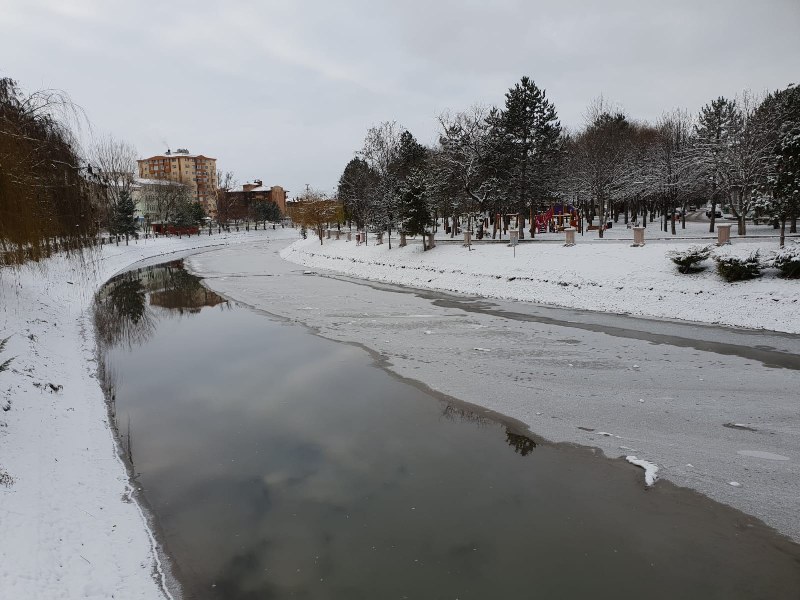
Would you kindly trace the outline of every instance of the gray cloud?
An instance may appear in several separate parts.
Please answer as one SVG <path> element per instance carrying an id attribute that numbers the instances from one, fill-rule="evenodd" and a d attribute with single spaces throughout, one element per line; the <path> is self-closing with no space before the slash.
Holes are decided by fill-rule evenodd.
<path id="1" fill-rule="evenodd" d="M 501 104 L 505 90 L 526 73 L 548 92 L 566 126 L 579 127 L 586 105 L 600 93 L 636 118 L 654 120 L 665 110 L 683 106 L 693 112 L 718 95 L 732 96 L 746 87 L 758 91 L 782 87 L 798 78 L 800 4 L 796 0 L 684 2 L 596 2 L 581 0 L 547 3 L 507 0 L 491 2 L 440 0 L 313 2 L 139 2 L 6 0 L 0 25 L 0 75 L 16 77 L 25 88 L 56 87 L 68 91 L 92 119 L 95 129 L 132 141 L 143 156 L 163 151 L 165 143 L 217 156 L 220 167 L 235 171 L 240 180 L 258 177 L 298 192 L 305 183 L 332 190 L 343 167 L 361 144 L 366 128 L 379 121 L 397 119 L 426 143 L 435 140 L 435 116 L 444 109 L 463 109 L 474 103 Z"/>

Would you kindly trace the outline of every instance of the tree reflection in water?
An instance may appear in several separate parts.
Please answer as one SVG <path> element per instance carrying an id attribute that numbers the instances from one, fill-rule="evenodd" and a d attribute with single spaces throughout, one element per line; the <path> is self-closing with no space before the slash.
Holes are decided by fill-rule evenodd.
<path id="1" fill-rule="evenodd" d="M 441 401 L 442 409 L 442 416 L 448 420 L 473 423 L 481 427 L 493 426 L 498 423 L 482 415 L 471 410 L 464 406 L 460 406 L 450 402 Z M 538 445 L 535 441 L 524 435 L 516 433 L 509 427 L 505 427 L 506 441 L 514 450 L 518 454 L 522 456 L 526 456 L 532 452 Z"/>
<path id="2" fill-rule="evenodd" d="M 155 306 L 183 314 L 196 314 L 205 306 L 229 305 L 224 298 L 202 286 L 201 279 L 184 270 L 182 261 L 174 261 L 169 263 L 128 272 L 111 279 L 96 295 L 94 307 L 94 319 L 100 346 L 110 347 L 123 344 L 129 347 L 140 344 L 148 340 L 154 331 L 157 323 L 157 315 L 151 307 Z"/>
<path id="3" fill-rule="evenodd" d="M 98 341 L 103 348 L 124 344 L 129 347 L 143 343 L 150 337 L 155 327 L 155 319 L 151 311 L 147 308 L 145 289 L 136 272 L 129 272 L 116 277 L 107 283 L 96 295 L 94 306 L 94 318 Z"/>
<path id="4" fill-rule="evenodd" d="M 523 435 L 515 433 L 509 428 L 506 428 L 506 435 L 507 443 L 514 448 L 514 451 L 522 456 L 527 456 L 537 445 L 535 441 Z"/>

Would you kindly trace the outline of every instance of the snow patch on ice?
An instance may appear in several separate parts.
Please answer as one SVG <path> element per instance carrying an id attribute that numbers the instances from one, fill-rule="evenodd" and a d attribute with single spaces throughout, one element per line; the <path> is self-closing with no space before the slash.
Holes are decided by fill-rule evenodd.
<path id="1" fill-rule="evenodd" d="M 652 486 L 657 481 L 658 477 L 657 473 L 659 469 L 657 465 L 648 461 L 641 459 L 639 459 L 635 456 L 630 455 L 626 456 L 626 460 L 630 463 L 645 469 L 645 481 L 647 486 Z"/>

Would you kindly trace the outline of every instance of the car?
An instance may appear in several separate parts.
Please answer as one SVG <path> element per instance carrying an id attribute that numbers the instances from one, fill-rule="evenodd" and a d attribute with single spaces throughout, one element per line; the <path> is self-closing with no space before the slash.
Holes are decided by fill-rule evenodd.
<path id="1" fill-rule="evenodd" d="M 716 220 L 717 219 L 722 218 L 722 212 L 720 209 L 716 209 L 713 214 L 714 214 Z M 712 215 L 712 211 L 710 209 L 705 212 L 706 216 L 710 219 Z"/>

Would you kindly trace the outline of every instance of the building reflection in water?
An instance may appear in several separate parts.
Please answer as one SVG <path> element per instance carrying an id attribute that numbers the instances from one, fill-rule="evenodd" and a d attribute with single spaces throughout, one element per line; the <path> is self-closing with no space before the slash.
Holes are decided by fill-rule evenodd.
<path id="1" fill-rule="evenodd" d="M 104 347 L 123 345 L 129 348 L 147 341 L 157 326 L 158 316 L 152 307 L 156 307 L 181 314 L 196 314 L 204 307 L 221 306 L 225 308 L 230 305 L 223 297 L 204 287 L 200 278 L 188 273 L 183 267 L 181 260 L 124 273 L 110 280 L 96 295 L 94 306 L 94 317 L 99 343 Z"/>

